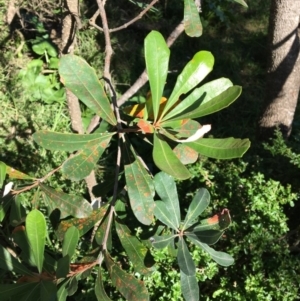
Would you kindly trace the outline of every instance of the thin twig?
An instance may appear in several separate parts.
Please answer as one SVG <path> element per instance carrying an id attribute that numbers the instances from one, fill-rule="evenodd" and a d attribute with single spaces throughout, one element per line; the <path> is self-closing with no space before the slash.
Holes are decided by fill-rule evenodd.
<path id="1" fill-rule="evenodd" d="M 134 18 L 128 22 L 120 26 L 109 30 L 110 33 L 119 31 L 126 28 L 134 23 L 143 17 L 159 0 L 153 0 L 149 5 Z M 104 29 L 96 24 L 96 20 L 100 13 L 100 12 L 98 9 L 97 11 L 89 20 L 89 24 L 94 27 L 100 31 L 104 32 Z"/>

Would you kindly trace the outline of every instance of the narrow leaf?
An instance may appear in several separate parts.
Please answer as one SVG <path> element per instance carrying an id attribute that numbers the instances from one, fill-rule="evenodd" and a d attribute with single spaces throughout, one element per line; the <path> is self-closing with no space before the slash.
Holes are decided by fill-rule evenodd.
<path id="1" fill-rule="evenodd" d="M 201 138 L 197 141 L 191 142 L 186 143 L 186 145 L 197 151 L 199 153 L 208 157 L 218 159 L 230 159 L 235 158 L 242 157 L 245 152 L 247 151 L 250 146 L 250 142 L 249 139 L 244 139 L 234 138 L 230 137 L 230 138 L 221 139 L 207 138 Z"/>
<path id="2" fill-rule="evenodd" d="M 46 236 L 47 234 L 45 217 L 40 211 L 35 209 L 30 212 L 27 216 L 25 226 L 26 224 L 26 233 L 29 244 L 37 267 L 40 274 L 42 270 L 44 259 L 44 253 Z"/>
<path id="3" fill-rule="evenodd" d="M 73 226 L 69 228 L 68 229 L 65 234 L 62 246 L 62 252 L 63 256 L 69 255 L 70 260 L 74 254 L 76 250 L 77 245 L 79 240 L 79 233 L 78 229 L 74 226 Z"/>
<path id="4" fill-rule="evenodd" d="M 18 274 L 23 275 L 33 276 L 34 275 L 33 272 L 32 272 L 24 266 L 14 257 L 1 245 L 0 246 L 0 268 L 7 271 L 12 271 Z"/>
<path id="5" fill-rule="evenodd" d="M 144 43 L 145 51 L 145 57 L 147 73 L 148 74 L 151 92 L 154 117 L 154 121 L 158 117 L 159 107 L 160 102 L 163 92 L 167 76 L 169 59 L 170 55 L 170 51 L 163 37 L 159 32 L 155 31 L 151 31 L 147 36 Z"/>
<path id="6" fill-rule="evenodd" d="M 178 77 L 174 88 L 170 97 L 168 100 L 161 117 L 163 117 L 168 110 L 175 104 L 181 95 L 186 93 L 191 90 L 205 78 L 207 74 L 211 72 L 214 62 L 214 58 L 210 52 L 204 51 L 200 51 L 194 55 L 193 59 L 187 64 L 181 73 Z"/>
<path id="7" fill-rule="evenodd" d="M 194 1 L 195 0 L 184 0 L 184 26 L 186 34 L 191 37 L 198 37 L 202 35 L 203 30 L 198 10 Z"/>
<path id="8" fill-rule="evenodd" d="M 170 235 L 154 236 L 149 239 L 153 247 L 155 247 L 157 249 L 162 249 L 168 246 L 177 235 L 169 234 Z"/>
<path id="9" fill-rule="evenodd" d="M 135 278 L 134 276 L 127 273 L 121 269 L 119 265 L 114 262 L 108 253 L 105 253 L 105 262 L 113 284 L 127 300 L 134 301 L 149 301 L 149 295 L 146 287 L 143 282 Z"/>
<path id="10" fill-rule="evenodd" d="M 238 3 L 247 8 L 248 8 L 248 7 L 247 3 L 243 0 L 233 0 L 233 1 Z"/>
<path id="11" fill-rule="evenodd" d="M 195 275 L 186 275 L 181 269 L 180 274 L 180 278 L 181 290 L 184 297 L 186 301 L 199 301 L 199 288 L 196 277 Z"/>
<path id="12" fill-rule="evenodd" d="M 174 224 L 176 228 L 174 229 L 178 229 L 181 220 L 179 203 L 176 185 L 174 179 L 169 175 L 163 172 L 159 172 L 161 173 L 156 174 L 154 179 L 154 183 L 155 189 L 160 198 L 163 202 L 165 204 L 166 208 L 169 212 L 169 215 L 173 222 L 172 224 Z"/>
<path id="13" fill-rule="evenodd" d="M 95 294 L 97 298 L 98 301 L 112 301 L 107 295 L 104 288 L 101 275 L 101 268 L 99 265 L 98 272 L 98 273 L 95 285 Z"/>
<path id="14" fill-rule="evenodd" d="M 178 179 L 185 180 L 183 179 L 188 179 L 191 175 L 187 169 L 180 161 L 176 156 L 166 141 L 165 141 L 161 138 L 160 134 L 154 133 L 154 137 L 153 158 L 156 165 L 159 168 L 163 171 Z"/>
<path id="15" fill-rule="evenodd" d="M 146 247 L 139 241 L 137 237 L 131 234 L 131 232 L 127 226 L 121 223 L 119 223 L 116 219 L 115 224 L 117 233 L 122 245 L 134 267 L 135 272 L 146 275 L 150 272 L 150 268 L 149 270 L 145 265 L 145 259 L 148 251 Z"/>
<path id="16" fill-rule="evenodd" d="M 171 214 L 167 207 L 165 203 L 161 201 L 156 201 L 155 203 L 154 214 L 160 221 L 169 227 L 176 231 L 178 231 L 177 220 L 175 216 Z"/>
<path id="17" fill-rule="evenodd" d="M 193 221 L 206 209 L 210 202 L 210 195 L 207 189 L 203 188 L 202 188 L 197 191 L 188 209 L 183 225 L 183 230 L 187 229 L 188 227 L 192 225 Z"/>
<path id="18" fill-rule="evenodd" d="M 80 237 L 86 233 L 99 221 L 101 221 L 105 214 L 108 206 L 104 206 L 94 211 L 93 210 L 90 216 L 86 218 L 72 218 L 68 220 L 65 220 L 60 223 L 56 232 L 58 239 L 62 241 L 66 232 L 68 228 L 74 226 L 78 229 Z"/>
<path id="19" fill-rule="evenodd" d="M 15 169 L 14 168 L 7 165 L 6 166 L 6 173 L 8 174 L 9 178 L 14 179 L 30 180 L 34 180 L 35 178 L 24 173 Z"/>
<path id="20" fill-rule="evenodd" d="M 191 255 L 183 238 L 184 237 L 180 237 L 178 243 L 178 247 L 177 260 L 181 271 L 187 275 L 189 275 L 190 276 L 195 275 L 196 269 L 194 262 Z"/>
<path id="21" fill-rule="evenodd" d="M 97 133 L 85 135 L 81 134 L 60 133 L 48 131 L 44 130 L 45 131 L 39 131 L 33 134 L 33 138 L 36 143 L 45 148 L 50 150 L 54 150 L 67 151 L 72 152 L 84 148 L 87 144 L 92 145 L 96 145 L 100 142 L 105 140 L 113 135 L 115 133 Z"/>
<path id="22" fill-rule="evenodd" d="M 116 125 L 117 124 L 115 116 L 103 87 L 98 78 L 94 69 L 88 65 L 86 61 L 79 57 L 74 55 L 65 55 L 60 59 L 59 66 L 59 73 L 61 77 L 61 80 L 65 86 L 69 89 L 88 107 L 95 113 L 111 124 Z"/>
<path id="23" fill-rule="evenodd" d="M 137 219 L 142 223 L 146 225 L 150 225 L 153 220 L 153 212 L 155 204 L 153 199 L 154 195 L 154 189 L 153 182 L 149 174 L 145 169 L 145 168 L 135 154 L 133 148 L 126 141 L 123 146 L 124 146 L 124 150 L 123 154 L 124 160 L 124 167 L 126 182 L 128 189 L 128 194 L 132 210 Z"/>
<path id="24" fill-rule="evenodd" d="M 185 234 L 188 238 L 192 237 L 193 239 L 198 240 L 203 243 L 205 243 L 209 245 L 213 245 L 214 244 L 220 239 L 223 234 L 223 231 L 215 230 L 205 230 L 203 231 L 199 231 L 185 232 Z"/>
<path id="25" fill-rule="evenodd" d="M 242 89 L 240 86 L 234 86 L 229 88 L 225 91 L 219 94 L 219 95 L 205 103 L 201 103 L 197 108 L 191 111 L 187 110 L 190 112 L 180 114 L 172 118 L 174 119 L 171 120 L 179 120 L 187 118 L 189 118 L 193 119 L 202 117 L 219 111 L 229 106 L 230 105 L 241 95 Z"/>
<path id="26" fill-rule="evenodd" d="M 0 161 L 0 188 L 2 188 L 6 175 L 6 165 L 5 163 Z"/>
<path id="27" fill-rule="evenodd" d="M 86 200 L 79 196 L 72 196 L 59 191 L 57 191 L 44 184 L 40 183 L 40 187 L 47 197 L 48 198 L 44 198 L 48 204 L 53 209 L 58 208 L 61 214 L 60 218 L 64 218 L 70 215 L 79 218 L 83 218 L 89 216 L 92 212 L 92 207 L 90 203 Z"/>
<path id="28" fill-rule="evenodd" d="M 75 155 L 66 161 L 65 162 L 62 167 L 62 171 L 66 177 L 74 181 L 78 181 L 88 176 L 95 167 L 98 161 L 109 144 L 112 136 L 110 136 L 104 138 L 98 138 L 98 143 L 93 145 L 88 144 Z"/>
<path id="29" fill-rule="evenodd" d="M 192 92 L 177 105 L 167 113 L 163 120 L 172 119 L 172 121 L 174 116 L 183 115 L 191 111 L 196 110 L 199 106 L 203 105 L 207 102 L 216 97 L 221 93 L 228 89 L 228 88 L 233 86 L 232 82 L 226 78 L 220 78 L 209 82 L 203 85 L 199 88 L 194 89 Z"/>
<path id="30" fill-rule="evenodd" d="M 234 262 L 234 260 L 232 256 L 224 252 L 215 251 L 214 249 L 210 247 L 206 244 L 194 239 L 195 238 L 190 237 L 189 238 L 195 245 L 199 246 L 208 253 L 209 253 L 213 260 L 217 262 L 219 264 L 226 267 L 232 265 Z"/>

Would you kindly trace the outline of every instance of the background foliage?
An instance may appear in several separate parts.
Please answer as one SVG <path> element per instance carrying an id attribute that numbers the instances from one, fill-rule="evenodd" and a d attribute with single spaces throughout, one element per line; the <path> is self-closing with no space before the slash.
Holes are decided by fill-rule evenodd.
<path id="1" fill-rule="evenodd" d="M 216 58 L 214 71 L 206 80 L 211 80 L 222 76 L 230 78 L 234 83 L 243 87 L 243 94 L 231 107 L 204 119 L 213 125 L 211 136 L 218 137 L 232 136 L 251 139 L 252 145 L 250 151 L 241 159 L 225 161 L 200 157 L 196 164 L 188 168 L 193 177 L 187 181 L 177 183 L 181 212 L 186 212 L 193 196 L 200 187 L 206 187 L 211 195 L 211 205 L 204 211 L 204 216 L 210 216 L 224 208 L 230 208 L 233 223 L 217 245 L 219 250 L 226 251 L 235 258 L 235 264 L 227 268 L 220 267 L 205 253 L 200 249 L 189 246 L 196 268 L 196 276 L 200 286 L 200 294 L 203 300 L 299 300 L 299 294 L 299 211 L 299 121 L 296 114 L 292 136 L 287 143 L 279 134 L 266 146 L 255 141 L 255 128 L 264 90 L 265 58 L 268 1 L 251 1 L 248 11 L 228 1 L 203 1 L 202 23 L 205 30 L 201 38 L 192 39 L 184 35 L 173 46 L 168 81 L 171 87 L 178 73 L 198 50 L 210 50 Z M 21 26 L 15 23 L 11 35 L 5 23 L 1 20 L 1 46 L 3 53 L 1 60 L 1 76 L 2 88 L 0 94 L 1 109 L 0 116 L 0 160 L 35 177 L 43 176 L 66 159 L 66 155 L 59 152 L 51 152 L 38 147 L 32 140 L 32 134 L 38 130 L 53 130 L 66 133 L 70 128 L 69 116 L 63 104 L 58 101 L 50 101 L 48 95 L 32 96 L 31 83 L 42 79 L 37 78 L 40 69 L 32 70 L 34 59 L 49 64 L 47 57 L 38 55 L 32 46 L 40 37 L 40 33 L 29 31 L 24 40 L 15 29 Z M 140 22 L 124 31 L 113 35 L 113 44 L 117 45 L 113 63 L 113 79 L 120 94 L 131 84 L 144 68 L 144 60 L 142 52 L 144 38 L 149 30 L 156 29 L 166 33 L 181 18 L 182 8 L 167 1 L 161 3 Z M 149 276 L 144 278 L 152 300 L 182 300 L 179 282 L 180 276 L 176 258 L 171 256 L 168 249 L 152 249 L 157 269 Z M 87 60 L 101 76 L 102 65 L 103 37 L 90 28 L 79 32 L 78 54 Z M 84 282 L 79 282 L 77 292 L 68 299 L 72 300 L 89 300 L 94 298 L 94 285 L 97 274 L 93 271 Z M 86 190 L 84 184 L 63 179 L 59 176 L 53 176 L 48 185 L 67 192 L 76 191 L 84 195 Z M 133 272 L 133 266 L 125 258 L 121 244 L 115 242 L 112 256 Z M 105 271 L 102 276 L 111 300 L 123 300 L 112 284 L 109 275 Z M 33 10 L 46 19 L 46 25 L 55 24 L 34 0 L 23 5 L 29 12 Z M 80 240 L 74 256 L 83 257 L 88 251 L 89 233 Z M 107 7 L 112 25 L 122 17 L 114 4 Z M 66 252 L 53 234 L 49 233 L 53 252 Z M 101 180 L 103 170 L 108 176 L 111 171 L 111 162 L 103 161 L 97 171 Z M 85 21 L 92 15 L 92 7 L 89 2 L 82 2 Z M 51 93 L 55 93 L 61 89 L 48 77 L 46 81 Z M 130 226 L 142 240 L 144 232 L 133 220 Z M 1 269 L 1 282 L 6 283 L 14 277 Z M 6 238 L 10 235 L 1 227 L 1 245 L 6 246 Z M 87 125 L 91 117 L 89 109 L 82 107 Z M 132 10 L 126 14 L 135 14 L 138 10 L 137 4 L 131 3 Z M 49 9 L 55 17 L 55 4 L 47 3 Z M 120 1 L 120 7 L 127 7 L 128 1 Z M 6 2 L 1 2 L 1 12 L 5 12 Z M 24 201 L 32 199 L 32 194 L 26 193 Z M 33 80 L 29 83 L 28 71 Z M 47 69 L 58 70 L 47 65 Z"/>

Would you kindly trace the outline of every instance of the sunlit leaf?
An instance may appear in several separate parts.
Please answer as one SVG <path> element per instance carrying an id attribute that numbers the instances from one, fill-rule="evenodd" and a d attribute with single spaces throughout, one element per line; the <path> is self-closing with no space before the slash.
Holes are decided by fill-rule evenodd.
<path id="1" fill-rule="evenodd" d="M 62 246 L 62 252 L 63 256 L 69 255 L 70 260 L 74 254 L 76 250 L 77 245 L 79 240 L 79 233 L 78 229 L 74 226 L 73 226 L 69 228 L 68 228 L 64 236 L 64 238 Z"/>
<path id="2" fill-rule="evenodd" d="M 107 295 L 104 288 L 101 275 L 101 268 L 99 265 L 97 278 L 95 284 L 95 294 L 97 298 L 98 301 L 112 301 Z"/>
<path id="3" fill-rule="evenodd" d="M 155 236 L 151 237 L 150 240 L 150 241 L 153 246 L 154 247 L 158 249 L 162 249 L 168 246 L 176 236 L 177 235 L 170 234 L 169 235 Z"/>
<path id="4" fill-rule="evenodd" d="M 169 175 L 163 172 L 159 172 L 161 173 L 156 174 L 154 178 L 154 183 L 155 189 L 160 198 L 163 202 L 169 212 L 170 218 L 172 220 L 172 224 L 176 227 L 173 229 L 178 229 L 181 220 L 179 203 L 176 185 L 174 179 Z M 158 204 L 157 201 L 156 204 Z"/>
<path id="5" fill-rule="evenodd" d="M 0 188 L 2 188 L 6 175 L 6 165 L 5 163 L 0 161 Z"/>
<path id="6" fill-rule="evenodd" d="M 203 30 L 198 10 L 195 4 L 194 0 L 184 0 L 184 26 L 186 34 L 191 37 L 198 37 L 202 35 Z"/>
<path id="7" fill-rule="evenodd" d="M 247 3 L 243 0 L 233 0 L 233 1 L 238 3 L 247 8 L 248 8 L 248 7 Z"/>
<path id="8" fill-rule="evenodd" d="M 221 93 L 217 96 L 204 103 L 201 103 L 196 109 L 192 110 L 188 109 L 186 113 L 184 112 L 172 118 L 172 120 L 182 119 L 189 118 L 193 119 L 202 117 L 219 111 L 227 107 L 233 103 L 240 95 L 243 89 L 239 86 L 232 86 L 234 87 L 230 87 L 225 91 Z"/>
<path id="9" fill-rule="evenodd" d="M 184 237 L 180 237 L 178 243 L 178 247 L 177 260 L 181 271 L 187 275 L 189 275 L 190 276 L 195 275 L 196 269 L 194 262 L 191 255 L 183 238 Z"/>
<path id="10" fill-rule="evenodd" d="M 209 138 L 201 138 L 197 141 L 191 142 L 186 143 L 186 145 L 197 151 L 199 153 L 208 157 L 218 159 L 230 159 L 235 158 L 242 157 L 245 152 L 249 149 L 250 143 L 249 139 L 244 139 L 234 138 L 230 137 L 230 138 L 219 139 Z"/>
<path id="11" fill-rule="evenodd" d="M 74 226 L 78 229 L 80 237 L 86 233 L 99 221 L 103 218 L 107 210 L 108 206 L 106 205 L 107 206 L 103 206 L 96 210 L 92 211 L 92 213 L 86 218 L 73 218 L 66 220 L 65 220 L 60 223 L 56 232 L 58 239 L 62 241 L 64 237 L 64 235 L 68 228 Z"/>
<path id="12" fill-rule="evenodd" d="M 203 188 L 202 188 L 198 190 L 189 206 L 183 225 L 183 230 L 188 228 L 188 227 L 192 225 L 193 221 L 206 209 L 210 202 L 210 195 L 207 189 Z"/>
<path id="13" fill-rule="evenodd" d="M 86 61 L 79 57 L 74 55 L 69 54 L 61 57 L 59 64 L 59 73 L 61 77 L 61 80 L 65 86 L 69 89 L 88 107 L 95 113 L 111 124 L 116 126 L 117 122 L 115 116 L 103 87 L 98 78 L 94 69 L 88 65 Z"/>
<path id="14" fill-rule="evenodd" d="M 143 165 L 139 159 L 135 154 L 133 149 L 128 142 L 123 143 L 124 148 L 123 149 L 124 167 L 126 182 L 128 190 L 128 194 L 132 210 L 137 219 L 142 223 L 146 225 L 150 225 L 153 220 L 153 212 L 155 204 L 153 199 L 154 195 L 154 188 L 153 181 Z"/>
<path id="15" fill-rule="evenodd" d="M 151 271 L 145 265 L 145 258 L 148 250 L 147 249 L 138 239 L 137 237 L 131 234 L 131 232 L 127 226 L 115 220 L 115 224 L 117 233 L 122 245 L 134 267 L 135 272 L 137 272 L 144 275 L 149 273 Z"/>
<path id="16" fill-rule="evenodd" d="M 108 223 L 109 219 L 107 214 L 104 218 L 102 218 L 101 222 L 97 230 L 95 235 L 95 239 L 98 245 L 102 246 L 103 245 L 103 241 L 105 237 L 106 232 L 108 231 L 108 235 L 106 243 L 106 246 L 108 250 L 111 250 L 112 246 L 112 235 L 111 231 L 112 223 L 110 225 L 110 229 L 108 229 Z M 115 209 L 117 213 L 117 206 L 115 206 Z"/>
<path id="17" fill-rule="evenodd" d="M 34 209 L 27 215 L 25 224 L 26 228 L 26 233 L 29 244 L 37 267 L 40 274 L 42 270 L 44 259 L 44 253 L 46 237 L 47 233 L 46 226 L 46 221 L 44 216 L 38 209 Z"/>
<path id="18" fill-rule="evenodd" d="M 154 118 L 155 121 L 158 115 L 160 102 L 164 88 L 167 76 L 170 51 L 163 37 L 159 32 L 155 31 L 151 31 L 146 37 L 144 42 L 146 67 L 150 85 L 151 91 Z"/>
<path id="19" fill-rule="evenodd" d="M 184 297 L 186 301 L 199 301 L 199 286 L 195 275 L 186 275 L 181 269 L 180 271 L 180 278 L 181 290 Z"/>
<path id="20" fill-rule="evenodd" d="M 40 187 L 47 197 L 48 198 L 44 198 L 44 199 L 52 209 L 58 208 L 61 214 L 60 218 L 64 218 L 70 215 L 79 218 L 83 218 L 89 216 L 92 212 L 92 207 L 90 203 L 82 197 L 78 196 L 72 196 L 59 191 L 57 191 L 44 184 L 40 183 Z"/>
<path id="21" fill-rule="evenodd" d="M 189 95 L 185 98 L 166 114 L 163 120 L 173 119 L 174 116 L 182 115 L 188 112 L 195 110 L 200 106 L 205 104 L 207 102 L 216 97 L 224 91 L 233 86 L 232 82 L 226 78 L 220 78 L 209 82 L 203 85 L 199 88 L 194 89 Z M 178 118 L 179 121 L 182 118 Z"/>
<path id="22" fill-rule="evenodd" d="M 205 78 L 207 74 L 211 72 L 214 63 L 214 59 L 213 55 L 209 52 L 205 51 L 201 51 L 196 53 L 192 59 L 185 67 L 181 73 L 178 77 L 174 88 L 171 95 L 168 100 L 161 117 L 163 117 L 167 111 L 171 108 L 180 97 L 181 95 L 186 93 L 191 90 Z"/>
<path id="23" fill-rule="evenodd" d="M 117 289 L 127 300 L 134 301 L 149 301 L 149 295 L 146 287 L 143 282 L 139 280 L 132 275 L 129 274 L 122 270 L 118 264 L 114 262 L 108 253 L 105 253 L 105 262 L 113 284 Z"/>
<path id="24" fill-rule="evenodd" d="M 30 176 L 7 165 L 6 166 L 6 173 L 8 174 L 9 178 L 13 179 L 32 180 L 36 178 Z"/>
<path id="25" fill-rule="evenodd" d="M 172 215 L 168 209 L 165 203 L 161 201 L 156 201 L 155 203 L 154 214 L 160 221 L 169 227 L 175 230 L 175 231 L 178 230 L 177 221 L 177 220 L 176 216 Z"/>
<path id="26" fill-rule="evenodd" d="M 98 138 L 98 143 L 91 145 L 89 143 L 75 155 L 67 160 L 62 167 L 62 171 L 66 177 L 72 180 L 77 181 L 82 179 L 88 176 L 95 167 L 99 159 L 102 155 L 105 150 L 108 146 L 110 142 L 112 135 Z"/>
<path id="27" fill-rule="evenodd" d="M 97 133 L 85 135 L 81 134 L 60 133 L 49 131 L 43 130 L 45 131 L 39 131 L 33 134 L 33 140 L 41 146 L 47 149 L 52 150 L 68 151 L 71 152 L 78 150 L 84 147 L 88 144 L 90 145 L 94 145 L 98 144 L 100 138 L 100 141 L 105 140 L 109 137 L 115 133 Z"/>
<path id="28" fill-rule="evenodd" d="M 185 165 L 194 163 L 197 161 L 198 157 L 198 152 L 189 147 L 184 144 L 180 143 L 173 149 L 173 151 L 178 158 L 181 162 L 181 163 Z"/>
<path id="29" fill-rule="evenodd" d="M 187 169 L 180 161 L 176 156 L 166 141 L 161 138 L 160 134 L 156 134 L 156 133 L 155 132 L 154 137 L 153 158 L 156 165 L 159 168 L 163 171 L 178 179 L 182 179 L 183 180 L 189 178 L 191 175 Z"/>

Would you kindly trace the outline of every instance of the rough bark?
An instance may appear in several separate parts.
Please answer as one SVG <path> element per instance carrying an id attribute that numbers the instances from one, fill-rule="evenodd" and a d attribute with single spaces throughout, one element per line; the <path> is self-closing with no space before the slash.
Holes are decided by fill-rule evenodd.
<path id="1" fill-rule="evenodd" d="M 294 115 L 297 104 L 300 84 L 299 32 L 300 0 L 272 0 L 270 9 L 269 32 L 269 60 L 267 76 L 267 86 L 265 102 L 262 114 L 259 123 L 259 129 L 258 134 L 260 139 L 266 139 L 272 136 L 275 128 L 279 127 L 286 139 L 291 132 Z"/>

